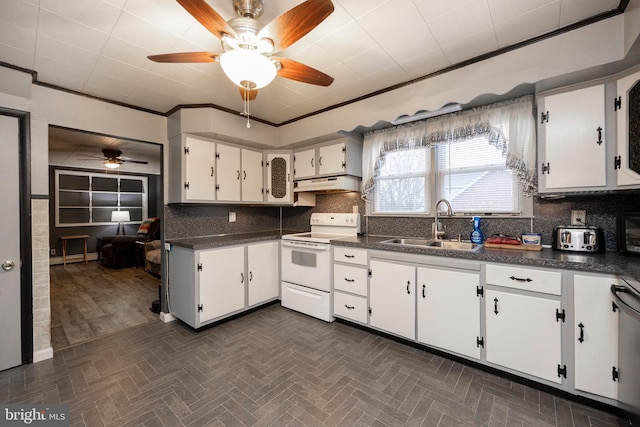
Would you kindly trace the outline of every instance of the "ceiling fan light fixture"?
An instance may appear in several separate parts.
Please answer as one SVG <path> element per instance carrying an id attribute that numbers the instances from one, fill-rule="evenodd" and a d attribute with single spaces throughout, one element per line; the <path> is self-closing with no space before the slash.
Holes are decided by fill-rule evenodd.
<path id="1" fill-rule="evenodd" d="M 220 64 L 227 77 L 237 85 L 244 88 L 249 82 L 249 89 L 259 89 L 271 83 L 276 76 L 277 72 L 275 64 L 268 58 L 255 50 L 243 49 L 237 49 L 226 52 L 220 56 Z"/>
<path id="2" fill-rule="evenodd" d="M 106 168 L 112 169 L 116 169 L 120 167 L 120 163 L 115 159 L 109 159 L 103 163 Z"/>

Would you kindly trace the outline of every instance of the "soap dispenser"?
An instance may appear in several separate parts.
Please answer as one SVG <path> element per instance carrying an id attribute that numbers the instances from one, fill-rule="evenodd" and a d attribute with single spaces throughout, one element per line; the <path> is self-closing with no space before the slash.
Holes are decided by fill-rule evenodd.
<path id="1" fill-rule="evenodd" d="M 478 216 L 474 216 L 473 219 L 473 230 L 470 235 L 470 239 L 472 243 L 478 244 L 482 244 L 484 240 L 484 236 L 480 228 L 480 217 Z"/>

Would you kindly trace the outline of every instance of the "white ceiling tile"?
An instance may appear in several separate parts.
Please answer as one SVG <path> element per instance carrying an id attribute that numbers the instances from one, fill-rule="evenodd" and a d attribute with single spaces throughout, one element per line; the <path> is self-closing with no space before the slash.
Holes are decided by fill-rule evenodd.
<path id="1" fill-rule="evenodd" d="M 148 70 L 138 68 L 122 62 L 109 58 L 105 56 L 101 56 L 95 65 L 93 71 L 97 73 L 134 84 L 140 82 L 148 74 Z"/>
<path id="2" fill-rule="evenodd" d="M 0 22 L 4 22 L 21 28 L 28 31 L 36 31 L 38 18 L 38 9 L 35 4 L 19 0 L 2 0 L 0 3 Z"/>
<path id="3" fill-rule="evenodd" d="M 400 64 L 402 68 L 411 79 L 422 77 L 447 67 L 451 64 L 445 56 L 440 48 L 427 52 L 423 53 Z"/>
<path id="4" fill-rule="evenodd" d="M 149 70 L 156 64 L 146 57 L 155 53 L 151 51 L 127 42 L 115 37 L 111 37 L 106 43 L 102 52 L 102 56 L 121 62 L 122 62 L 141 69 Z"/>
<path id="5" fill-rule="evenodd" d="M 396 62 L 389 55 L 384 49 L 377 45 L 373 45 L 372 47 L 357 55 L 344 61 L 345 64 L 359 76 L 365 77 L 365 78 L 375 73 L 378 68 L 387 68 L 397 66 Z M 375 63 L 375 67 L 371 65 Z"/>
<path id="6" fill-rule="evenodd" d="M 335 60 L 340 61 L 346 60 L 353 56 L 358 54 L 363 50 L 363 46 L 371 46 L 376 42 L 354 21 L 335 32 L 317 42 L 317 44 L 321 46 L 326 50 L 331 53 Z"/>
<path id="7" fill-rule="evenodd" d="M 199 23 L 195 21 L 183 35 L 181 41 L 193 44 L 194 46 L 198 46 L 197 51 L 213 51 L 218 52 L 223 50 L 222 48 L 221 41 L 207 30 Z"/>
<path id="8" fill-rule="evenodd" d="M 76 46 L 91 51 L 100 53 L 109 36 L 108 34 L 89 27 L 47 11 L 41 10 L 39 16 L 38 33 L 63 42 L 67 44 Z"/>
<path id="9" fill-rule="evenodd" d="M 359 0 L 340 0 L 333 3 L 339 3 L 342 8 L 351 16 L 355 19 L 359 18 L 363 15 L 369 13 L 383 5 L 390 3 L 395 3 L 390 0 L 369 0 L 365 1 Z"/>
<path id="10" fill-rule="evenodd" d="M 443 52 L 452 65 L 491 51 L 497 50 L 498 46 L 493 27 L 474 34 L 469 35 L 465 38 L 448 43 L 442 45 Z"/>
<path id="11" fill-rule="evenodd" d="M 23 50 L 13 47 L 0 44 L 0 56 L 3 62 L 30 70 L 34 70 L 34 59 L 35 57 L 33 51 L 27 51 Z"/>
<path id="12" fill-rule="evenodd" d="M 413 0 L 413 2 L 423 17 L 426 23 L 430 21 L 445 15 L 449 15 L 453 9 L 463 9 L 471 2 L 476 0 L 459 0 L 454 3 L 450 0 Z"/>
<path id="13" fill-rule="evenodd" d="M 83 68 L 91 71 L 100 57 L 97 53 L 76 47 L 62 42 L 43 35 L 37 37 L 36 54 L 45 57 L 51 58 L 58 61 L 72 64 L 76 67 Z"/>
<path id="14" fill-rule="evenodd" d="M 98 0 L 66 0 L 62 1 L 58 0 L 40 0 L 40 8 L 81 24 L 105 33 L 110 33 L 118 19 L 122 11 L 121 9 L 111 4 Z"/>
<path id="15" fill-rule="evenodd" d="M 34 53 L 36 45 L 36 33 L 30 30 L 8 23 L 3 22 L 0 26 L 0 43 L 7 46 L 28 52 Z"/>
<path id="16" fill-rule="evenodd" d="M 367 77 L 367 81 L 374 87 L 382 89 L 393 86 L 401 82 L 405 82 L 411 78 L 401 66 L 397 65 L 387 68 L 379 68 L 375 70 L 375 72 Z M 369 90 L 369 93 L 374 91 Z"/>
<path id="17" fill-rule="evenodd" d="M 562 7 L 560 21 L 560 26 L 565 26 L 582 20 L 599 13 L 617 8 L 619 1 L 617 0 L 562 0 Z"/>
<path id="18" fill-rule="evenodd" d="M 127 2 L 124 10 L 129 13 L 153 25 L 163 29 L 168 32 L 181 36 L 194 24 L 195 20 L 186 10 L 175 1 L 159 0 L 137 0 Z"/>
<path id="19" fill-rule="evenodd" d="M 495 26 L 495 32 L 500 48 L 512 45 L 520 41 L 532 38 L 557 29 L 557 24 L 560 13 L 560 2 L 553 2 L 524 14 L 519 15 L 503 21 Z"/>
<path id="20" fill-rule="evenodd" d="M 524 15 L 528 14 L 532 11 L 544 7 L 555 6 L 559 13 L 561 0 L 532 0 L 524 1 L 502 0 L 488 0 L 489 6 L 494 24 L 499 24 L 505 21 Z M 536 24 L 533 22 L 529 22 L 529 24 Z"/>
<path id="21" fill-rule="evenodd" d="M 122 101 L 133 91 L 136 86 L 135 84 L 112 78 L 108 76 L 96 73 L 93 73 L 85 85 L 84 90 L 89 94 L 111 100 Z"/>
<path id="22" fill-rule="evenodd" d="M 153 25 L 127 12 L 123 12 L 112 33 L 113 36 L 158 54 L 163 53 L 168 53 L 173 45 L 178 41 L 180 37 L 161 28 Z"/>
<path id="23" fill-rule="evenodd" d="M 458 6 L 452 7 L 449 12 L 426 22 L 436 40 L 441 45 L 463 39 L 471 35 L 492 27 L 492 22 L 490 12 L 486 0 L 472 0 Z"/>
<path id="24" fill-rule="evenodd" d="M 57 61 L 53 59 L 41 56 L 37 56 L 35 66 L 38 73 L 38 80 L 42 82 L 59 86 L 76 91 L 82 91 L 84 85 L 90 76 L 91 71 L 82 68 L 76 67 L 66 62 Z"/>

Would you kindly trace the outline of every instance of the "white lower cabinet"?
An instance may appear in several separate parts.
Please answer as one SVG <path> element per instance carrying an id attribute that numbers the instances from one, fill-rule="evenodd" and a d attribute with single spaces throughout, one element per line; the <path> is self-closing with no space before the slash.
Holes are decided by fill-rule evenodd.
<path id="1" fill-rule="evenodd" d="M 196 250 L 173 245 L 168 257 L 169 261 L 169 302 L 172 315 L 195 328 L 199 328 L 207 324 L 244 310 L 250 306 L 278 298 L 278 268 L 279 262 L 278 241 L 214 249 Z"/>
<path id="2" fill-rule="evenodd" d="M 344 293 L 345 292 L 335 291 L 333 296 L 334 300 L 334 315 L 356 321 L 360 323 L 367 323 L 367 301 L 366 297 Z"/>
<path id="3" fill-rule="evenodd" d="M 618 310 L 614 310 L 610 289 L 612 284 L 617 284 L 618 280 L 612 276 L 592 276 L 575 274 L 574 279 L 574 312 L 575 384 L 575 389 L 617 400 L 618 394 L 617 372 L 618 360 Z"/>
<path id="4" fill-rule="evenodd" d="M 248 296 L 248 305 L 252 306 L 272 300 L 277 299 L 279 295 L 279 242 L 276 241 L 247 245 L 247 254 Z"/>
<path id="5" fill-rule="evenodd" d="M 418 267 L 417 272 L 417 338 L 419 342 L 480 360 L 481 350 L 478 341 L 480 337 L 480 311 L 481 303 L 477 291 L 480 284 L 480 274 L 434 268 Z"/>
<path id="6" fill-rule="evenodd" d="M 561 320 L 557 320 L 556 314 L 560 313 L 561 303 L 556 300 L 494 290 L 485 290 L 485 312 L 486 326 L 485 345 L 487 362 L 495 364 L 556 383 L 561 384 L 563 375 L 558 372 L 564 368 L 561 356 Z"/>
<path id="7" fill-rule="evenodd" d="M 385 261 L 371 260 L 369 265 L 371 271 L 369 297 L 370 314 L 369 319 L 370 325 L 385 331 L 410 339 L 415 341 L 415 282 L 416 268 L 413 266 Z"/>

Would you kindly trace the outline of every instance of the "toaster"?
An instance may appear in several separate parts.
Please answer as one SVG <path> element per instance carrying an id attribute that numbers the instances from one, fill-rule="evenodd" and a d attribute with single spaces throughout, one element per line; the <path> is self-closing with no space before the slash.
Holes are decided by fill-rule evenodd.
<path id="1" fill-rule="evenodd" d="M 553 232 L 553 241 L 552 248 L 556 250 L 584 252 L 597 253 L 601 253 L 605 252 L 605 242 L 603 228 L 592 226 L 555 226 Z"/>

